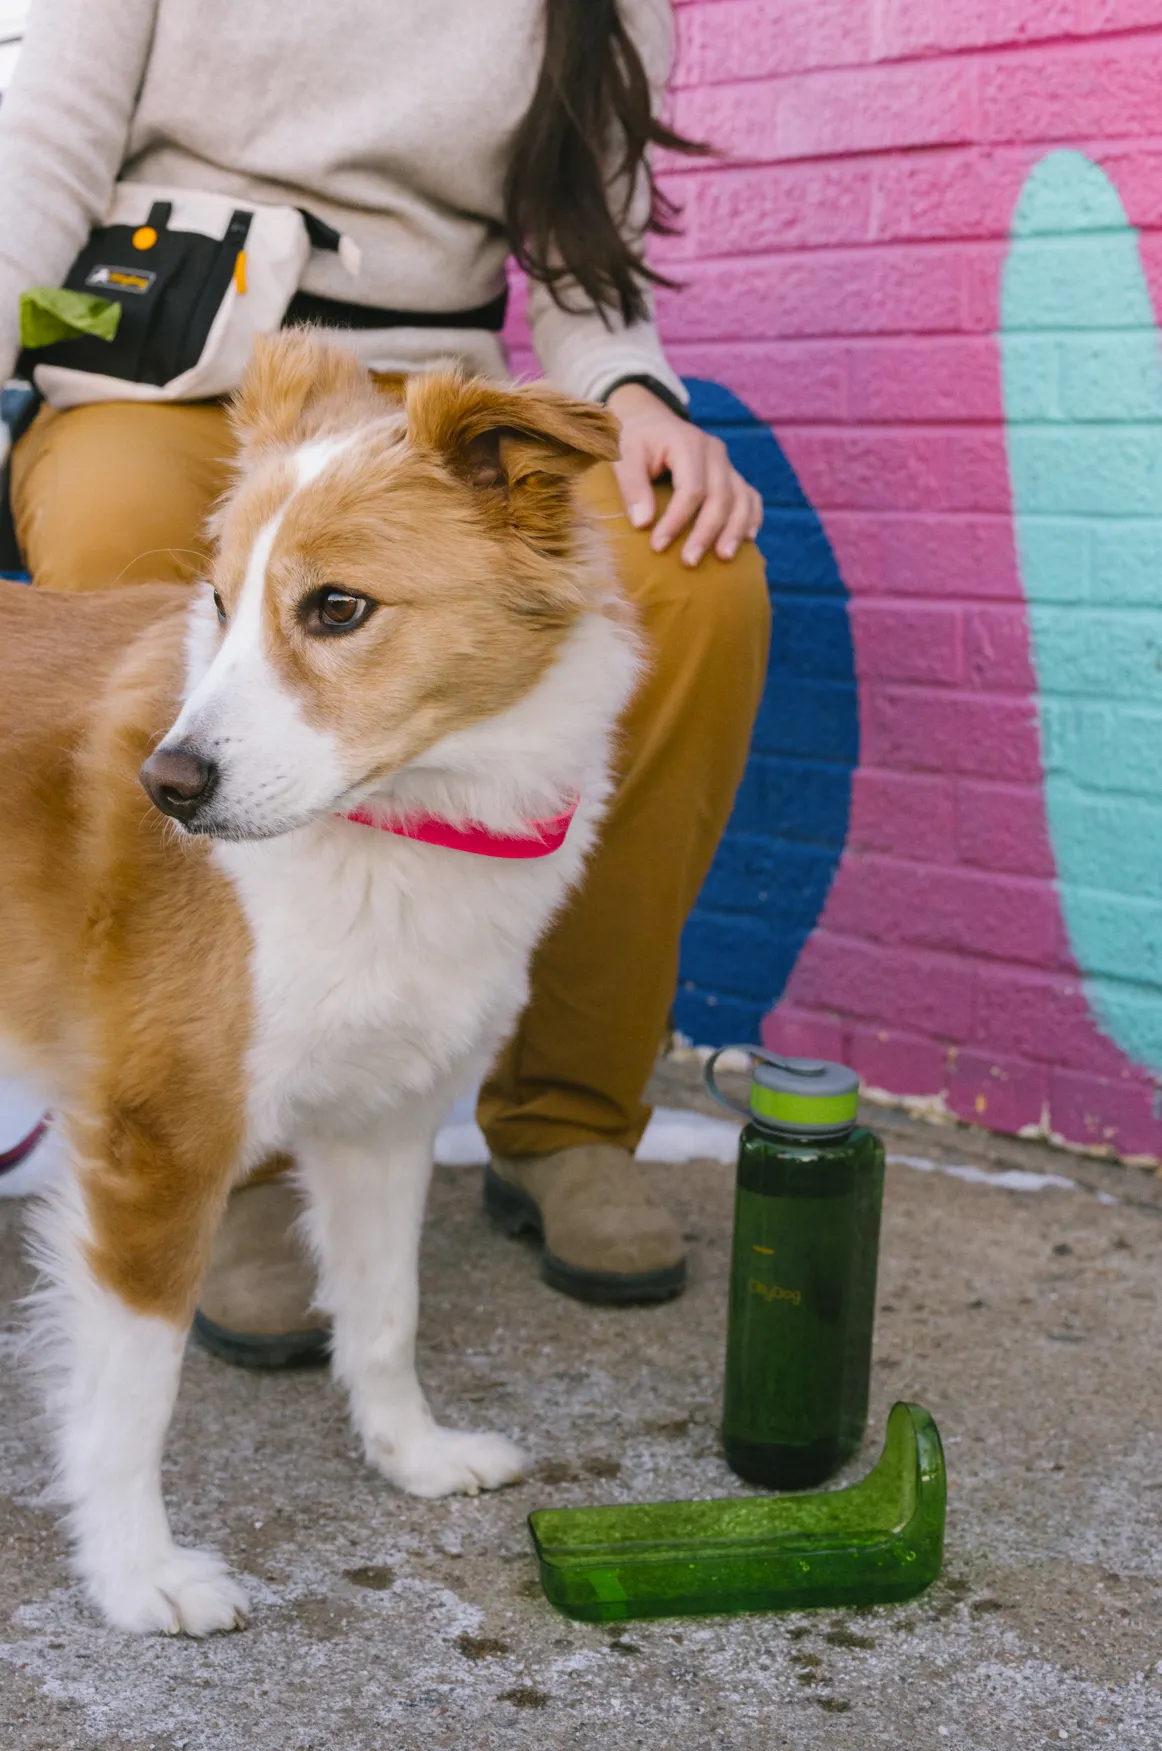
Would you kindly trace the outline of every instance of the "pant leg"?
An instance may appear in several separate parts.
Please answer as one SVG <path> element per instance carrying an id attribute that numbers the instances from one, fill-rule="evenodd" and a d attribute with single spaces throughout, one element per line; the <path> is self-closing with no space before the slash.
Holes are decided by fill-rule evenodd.
<path id="1" fill-rule="evenodd" d="M 726 825 L 740 781 L 766 672 L 770 616 L 764 569 L 758 550 L 748 542 L 730 564 L 708 556 L 694 571 L 681 564 L 678 544 L 659 556 L 625 517 L 612 469 L 603 464 L 584 477 L 582 493 L 607 530 L 621 584 L 638 611 L 651 666 L 624 720 L 617 789 L 583 885 L 541 945 L 533 964 L 531 1002 L 483 1088 L 478 1116 L 492 1151 L 503 1156 L 533 1155 L 593 1140 L 635 1148 L 650 1116 L 642 1096 L 665 1030 L 676 986 L 680 935 Z"/>
<path id="2" fill-rule="evenodd" d="M 17 536 L 35 585 L 50 590 L 89 591 L 137 582 L 190 581 L 203 573 L 209 549 L 202 529 L 211 505 L 227 484 L 232 444 L 224 408 L 216 403 L 169 405 L 122 402 L 94 404 L 64 411 L 44 407 L 12 453 L 11 496 Z"/>

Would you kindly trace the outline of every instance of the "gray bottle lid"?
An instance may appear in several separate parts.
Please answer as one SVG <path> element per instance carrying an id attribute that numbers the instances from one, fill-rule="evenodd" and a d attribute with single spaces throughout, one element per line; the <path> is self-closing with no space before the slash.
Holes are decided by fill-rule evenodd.
<path id="1" fill-rule="evenodd" d="M 806 1136 L 837 1136 L 851 1129 L 857 1121 L 860 1081 L 854 1070 L 826 1060 L 787 1057 L 753 1046 L 719 1048 L 706 1064 L 704 1073 L 708 1089 L 721 1103 L 745 1114 L 764 1129 L 777 1134 Z M 748 1052 L 754 1061 L 748 1108 L 744 1109 L 723 1095 L 714 1078 L 713 1068 L 721 1052 L 732 1049 Z"/>

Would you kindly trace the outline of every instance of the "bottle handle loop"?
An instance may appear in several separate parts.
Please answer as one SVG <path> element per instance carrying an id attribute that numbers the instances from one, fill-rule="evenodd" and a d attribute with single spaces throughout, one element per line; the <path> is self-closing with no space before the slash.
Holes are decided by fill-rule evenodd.
<path id="1" fill-rule="evenodd" d="M 703 1067 L 703 1080 L 709 1094 L 721 1105 L 747 1119 L 754 1117 L 749 1104 L 744 1106 L 733 1100 L 722 1091 L 714 1077 L 714 1067 L 721 1056 L 728 1051 L 744 1052 L 752 1059 L 766 1063 L 777 1069 L 800 1075 L 820 1074 L 822 1069 L 804 1072 L 802 1066 L 793 1064 L 785 1057 L 756 1045 L 728 1044 L 715 1049 Z"/>

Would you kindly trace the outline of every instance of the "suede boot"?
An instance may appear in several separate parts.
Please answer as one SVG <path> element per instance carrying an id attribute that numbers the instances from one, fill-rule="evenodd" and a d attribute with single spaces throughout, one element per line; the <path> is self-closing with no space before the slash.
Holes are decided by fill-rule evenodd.
<path id="1" fill-rule="evenodd" d="M 294 1226 L 302 1208 L 293 1183 L 280 1179 L 242 1186 L 232 1193 L 217 1235 L 193 1325 L 194 1334 L 202 1346 L 225 1361 L 256 1368 L 277 1368 L 327 1360 L 330 1337 L 328 1322 L 313 1306 L 316 1273 Z"/>
<path id="2" fill-rule="evenodd" d="M 577 1299 L 596 1304 L 621 1304 L 664 1300 L 679 1294 L 686 1284 L 683 1238 L 675 1220 L 648 1192 L 640 1169 L 627 1149 L 605 1144 L 584 1144 L 536 1157 L 510 1158 L 494 1157 L 485 1174 L 485 1208 L 509 1234 L 532 1233 L 543 1241 L 542 1274 L 547 1284 Z"/>

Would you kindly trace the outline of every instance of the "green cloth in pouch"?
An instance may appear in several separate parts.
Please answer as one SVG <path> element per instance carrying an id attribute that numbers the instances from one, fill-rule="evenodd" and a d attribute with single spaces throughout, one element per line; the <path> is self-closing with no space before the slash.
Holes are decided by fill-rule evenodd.
<path id="1" fill-rule="evenodd" d="M 23 347 L 33 349 L 86 335 L 109 341 L 116 336 L 122 313 L 122 304 L 89 294 L 63 288 L 35 287 L 23 293 L 20 300 L 20 339 Z"/>

